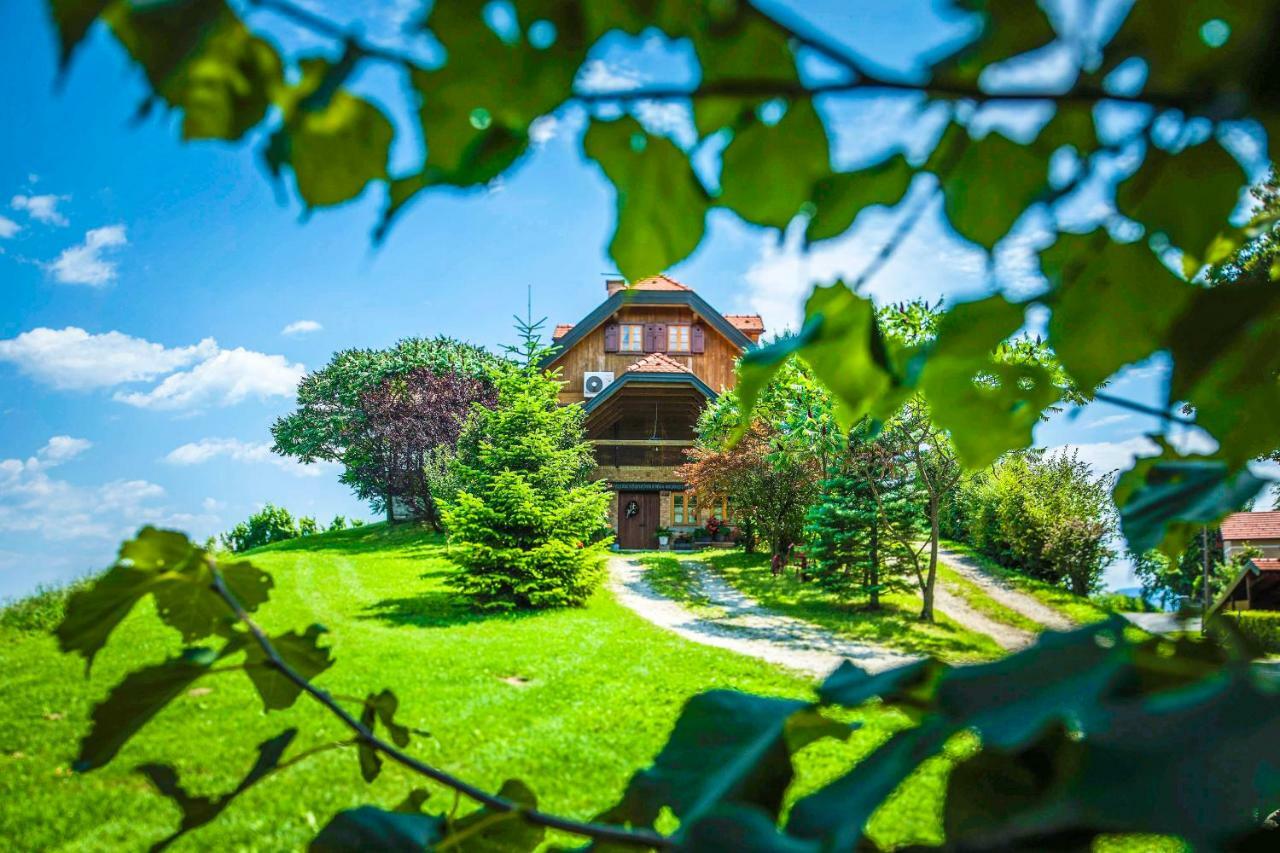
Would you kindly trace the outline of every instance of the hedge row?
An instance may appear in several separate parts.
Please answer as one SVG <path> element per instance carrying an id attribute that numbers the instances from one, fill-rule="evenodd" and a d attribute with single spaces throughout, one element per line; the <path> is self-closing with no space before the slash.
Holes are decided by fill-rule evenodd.
<path id="1" fill-rule="evenodd" d="M 1234 622 L 1244 635 L 1257 643 L 1260 648 L 1269 653 L 1280 653 L 1280 612 L 1264 611 L 1242 611 L 1223 615 Z"/>

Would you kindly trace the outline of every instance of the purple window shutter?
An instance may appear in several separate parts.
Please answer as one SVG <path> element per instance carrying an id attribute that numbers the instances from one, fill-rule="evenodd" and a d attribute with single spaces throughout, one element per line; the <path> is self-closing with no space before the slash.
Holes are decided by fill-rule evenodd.
<path id="1" fill-rule="evenodd" d="M 667 329 L 666 324 L 653 324 L 654 332 L 654 352 L 666 352 L 668 348 Z"/>
<path id="2" fill-rule="evenodd" d="M 655 330 L 656 328 L 655 324 L 644 324 L 644 352 L 651 353 L 656 351 L 657 341 Z"/>
<path id="3" fill-rule="evenodd" d="M 619 326 L 615 323 L 605 325 L 604 334 L 604 351 L 607 353 L 615 353 L 619 351 Z"/>
<path id="4" fill-rule="evenodd" d="M 691 326 L 690 335 L 690 352 L 697 354 L 705 353 L 705 340 L 704 327 L 698 323 Z"/>

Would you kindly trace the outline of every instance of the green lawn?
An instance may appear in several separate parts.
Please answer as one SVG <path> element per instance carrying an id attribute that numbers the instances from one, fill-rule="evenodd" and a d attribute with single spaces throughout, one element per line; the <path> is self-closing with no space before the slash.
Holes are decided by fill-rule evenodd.
<path id="1" fill-rule="evenodd" d="M 1054 609 L 1075 623 L 1081 625 L 1104 620 L 1112 615 L 1110 610 L 1061 588 L 1005 568 L 981 553 L 962 543 L 944 540 L 942 544 L 946 549 L 974 560 L 990 574 L 1005 580 L 1015 588 L 1036 598 L 1046 605 Z"/>
<path id="2" fill-rule="evenodd" d="M 990 636 L 968 630 L 938 613 L 935 624 L 919 622 L 920 600 L 915 592 L 890 592 L 881 595 L 882 608 L 877 611 L 867 610 L 863 601 L 846 601 L 837 594 L 823 590 L 817 584 L 799 582 L 791 568 L 776 578 L 772 574 L 767 556 L 736 551 L 704 551 L 691 558 L 706 564 L 728 582 L 766 607 L 818 624 L 851 638 L 879 643 L 911 653 L 929 654 L 951 662 L 968 662 L 993 659 L 1004 653 Z M 672 555 L 650 555 L 648 560 L 660 578 L 676 570 L 665 561 L 678 562 Z M 666 594 L 678 590 L 678 585 L 666 580 Z"/>
<path id="3" fill-rule="evenodd" d="M 705 688 L 730 687 L 781 696 L 810 696 L 809 681 L 744 656 L 687 642 L 638 618 L 601 591 L 585 608 L 521 616 L 480 617 L 455 604 L 443 582 L 453 566 L 438 539 L 410 530 L 388 531 L 378 525 L 281 544 L 252 557 L 276 579 L 275 595 L 260 615 L 268 630 L 302 628 L 314 620 L 328 627 L 337 664 L 317 681 L 339 695 L 392 687 L 401 698 L 401 721 L 433 733 L 410 748 L 425 759 L 495 791 L 508 776 L 527 780 L 549 809 L 583 819 L 615 801 L 632 772 L 648 763 L 661 746 L 684 700 Z M 304 699 L 288 711 L 266 714 L 242 673 L 210 675 L 149 723 L 108 767 L 81 776 L 68 771 L 91 707 L 127 670 L 165 657 L 179 647 L 178 637 L 147 612 L 135 613 L 113 637 L 85 681 L 81 660 L 61 655 L 48 635 L 20 626 L 40 616 L 39 606 L 0 618 L 0 663 L 5 689 L 0 697 L 0 833 L 10 850 L 139 850 L 175 829 L 179 812 L 131 768 L 147 762 L 173 762 L 191 793 L 212 794 L 229 789 L 251 764 L 256 744 L 292 725 L 301 730 L 289 754 L 344 736 L 338 724 Z M 335 811 L 368 801 L 391 807 L 420 781 L 389 764 L 372 787 L 362 783 L 354 752 L 327 752 L 269 778 L 234 803 L 218 820 L 181 841 L 178 849 L 298 850 Z M 936 759 L 917 772 L 873 819 L 874 834 L 884 842 L 937 842 L 946 759 Z M 848 744 L 821 742 L 803 752 L 796 793 L 812 790 L 906 723 L 897 713 L 869 710 L 858 716 L 866 724 Z M 932 633 L 904 620 L 925 646 L 949 647 L 962 635 L 943 625 Z M 435 809 L 451 807 L 453 796 L 433 787 Z"/>

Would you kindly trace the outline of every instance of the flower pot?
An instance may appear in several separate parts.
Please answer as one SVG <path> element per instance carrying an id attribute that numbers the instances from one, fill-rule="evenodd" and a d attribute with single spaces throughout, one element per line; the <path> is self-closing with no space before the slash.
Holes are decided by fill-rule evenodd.
<path id="1" fill-rule="evenodd" d="M 667 549 L 669 541 L 669 537 L 661 534 L 658 538 L 658 544 L 661 549 Z"/>

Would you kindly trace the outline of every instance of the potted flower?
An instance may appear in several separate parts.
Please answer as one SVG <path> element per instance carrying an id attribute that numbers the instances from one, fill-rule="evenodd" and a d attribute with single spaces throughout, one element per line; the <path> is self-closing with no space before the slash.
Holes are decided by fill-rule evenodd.
<path id="1" fill-rule="evenodd" d="M 709 539 L 713 541 L 720 541 L 719 535 L 723 522 L 718 518 L 713 516 L 708 519 L 706 525 L 706 529 Z"/>
<path id="2" fill-rule="evenodd" d="M 660 548 L 664 550 L 667 549 L 670 539 L 670 529 L 665 527 L 660 526 L 655 530 Z"/>

